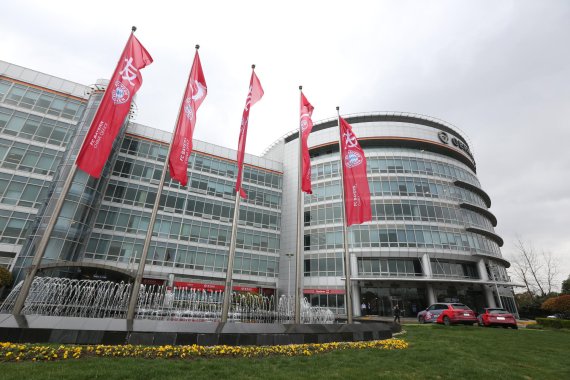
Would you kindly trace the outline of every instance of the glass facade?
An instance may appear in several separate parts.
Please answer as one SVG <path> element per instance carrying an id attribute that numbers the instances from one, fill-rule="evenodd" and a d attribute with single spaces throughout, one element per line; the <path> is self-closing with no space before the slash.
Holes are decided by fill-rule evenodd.
<path id="1" fill-rule="evenodd" d="M 476 175 L 473 157 L 456 147 L 448 147 L 439 136 L 444 133 L 459 141 L 466 141 L 454 128 L 440 121 L 434 122 L 414 114 L 413 121 L 403 116 L 369 114 L 348 119 L 362 143 L 366 155 L 368 180 L 371 194 L 372 222 L 348 227 L 348 245 L 353 283 L 353 310 L 358 316 L 363 302 L 369 314 L 388 315 L 397 303 L 407 316 L 413 316 L 431 303 L 448 299 L 462 300 L 474 308 L 484 304 L 493 305 L 493 293 L 489 290 L 494 281 L 501 281 L 506 289 L 513 291 L 505 268 L 509 265 L 502 257 L 500 249 L 502 241 L 495 233 L 496 218 L 488 211 L 489 202 Z M 335 122 L 316 123 L 310 139 L 312 194 L 303 194 L 303 234 L 305 294 L 313 305 L 338 308 L 337 298 L 343 296 L 345 287 L 343 261 L 344 248 L 339 153 Z M 297 135 L 292 135 L 283 141 L 283 159 L 298 145 Z M 293 218 L 284 216 L 283 234 Z M 271 157 L 279 156 L 278 150 L 269 148 L 267 155 Z M 327 292 L 336 293 L 332 300 Z"/>
<path id="2" fill-rule="evenodd" d="M 87 278 L 95 273 L 100 280 L 110 276 L 114 267 L 133 274 L 139 262 L 168 149 L 170 134 L 126 121 L 100 179 L 93 179 L 78 169 L 58 219 L 53 218 L 53 209 L 103 94 L 104 87 L 80 87 L 86 97 L 68 96 L 32 83 L 25 83 L 17 77 L 0 77 L 0 264 L 10 266 L 17 280 L 21 280 L 48 223 L 55 223 L 41 266 L 52 266 L 44 271 L 52 275 Z M 173 274 L 178 281 L 224 282 L 234 208 L 234 191 L 237 169 L 235 161 L 225 158 L 237 155 L 234 151 L 201 142 L 202 151 L 193 150 L 188 168 L 189 182 L 187 188 L 167 178 L 160 199 L 160 204 L 152 235 L 145 272 L 145 280 L 166 280 Z M 279 163 L 257 158 L 256 166 L 246 163 L 244 174 L 244 188 L 249 197 L 240 204 L 234 278 L 237 283 L 267 289 L 276 288 L 279 260 L 283 173 Z M 71 88 L 71 83 L 63 81 L 62 87 Z M 215 150 L 222 153 L 223 157 L 210 154 Z M 108 269 L 99 272 L 96 267 Z"/>
<path id="3" fill-rule="evenodd" d="M 167 177 L 159 204 L 159 210 L 153 229 L 153 237 L 147 258 L 147 277 L 166 272 L 176 274 L 179 279 L 201 277 L 220 280 L 225 276 L 231 233 L 231 221 L 234 211 L 234 191 L 237 168 L 235 162 L 193 151 L 189 165 L 189 182 L 186 188 Z M 128 268 L 138 262 L 148 228 L 153 205 L 157 197 L 158 185 L 167 152 L 167 144 L 128 133 L 123 140 L 93 226 L 93 231 L 84 253 L 83 260 L 110 262 Z M 244 175 L 245 188 L 249 198 L 241 203 L 234 273 L 243 281 L 250 282 L 263 281 L 268 284 L 274 283 L 277 270 L 280 239 L 280 226 L 281 174 L 247 166 Z"/>
<path id="4" fill-rule="evenodd" d="M 340 175 L 336 128 L 330 121 L 316 124 L 310 138 L 313 194 L 303 196 L 302 271 L 304 294 L 313 306 L 325 306 L 342 315 L 351 306 L 358 315 L 361 303 L 366 303 L 368 313 L 387 316 L 397 303 L 408 317 L 436 301 L 459 300 L 475 308 L 502 303 L 513 309 L 511 283 L 500 250 L 503 241 L 495 234 L 496 218 L 489 212 L 490 202 L 477 177 L 472 156 L 448 141 L 467 141 L 450 125 L 418 115 L 392 115 L 377 113 L 347 119 L 362 142 L 366 156 L 372 208 L 372 222 L 349 227 L 348 235 L 354 305 L 346 305 L 345 298 Z M 42 264 L 58 275 L 83 278 L 94 273 L 103 279 L 112 272 L 133 273 L 138 265 L 168 150 L 170 134 L 126 120 L 100 179 L 95 179 L 78 170 L 58 218 L 52 218 L 54 207 L 102 96 L 104 87 L 91 88 L 22 68 L 10 71 L 11 65 L 0 61 L 0 265 L 9 267 L 20 281 L 49 222 L 55 224 Z M 222 284 L 225 278 L 234 206 L 234 189 L 237 172 L 234 150 L 197 141 L 188 166 L 189 183 L 184 187 L 167 177 L 159 202 L 159 208 L 151 239 L 144 280 L 175 280 Z M 244 174 L 244 188 L 249 197 L 240 203 L 234 274 L 234 281 L 243 285 L 286 292 L 296 276 L 291 267 L 291 253 L 296 251 L 297 153 L 297 137 L 291 135 L 273 144 L 263 156 L 247 158 Z M 41 74 L 45 79 L 29 80 Z M 452 136 L 442 140 L 441 133 Z M 16 72 L 12 77 L 1 73 Z"/>
<path id="5" fill-rule="evenodd" d="M 86 100 L 55 91 L 45 89 L 10 78 L 0 77 L 0 265 L 14 269 L 16 255 L 20 254 L 36 220 L 38 213 L 44 206 L 56 173 L 62 162 L 66 148 L 75 132 L 75 128 L 79 119 L 85 110 Z"/>

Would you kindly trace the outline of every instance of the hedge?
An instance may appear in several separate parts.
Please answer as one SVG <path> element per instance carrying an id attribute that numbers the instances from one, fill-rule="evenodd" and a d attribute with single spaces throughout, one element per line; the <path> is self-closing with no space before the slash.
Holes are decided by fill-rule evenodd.
<path id="1" fill-rule="evenodd" d="M 537 318 L 536 320 L 538 324 L 539 324 L 545 327 L 554 328 L 566 328 L 570 329 L 570 320 L 553 318 Z"/>

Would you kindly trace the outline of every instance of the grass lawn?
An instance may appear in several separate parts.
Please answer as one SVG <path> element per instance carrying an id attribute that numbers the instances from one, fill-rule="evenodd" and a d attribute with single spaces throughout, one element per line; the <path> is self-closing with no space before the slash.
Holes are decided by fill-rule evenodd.
<path id="1" fill-rule="evenodd" d="M 167 379 L 282 379 L 384 379 L 444 379 L 448 378 L 465 379 L 570 379 L 570 331 L 483 328 L 468 326 L 456 326 L 448 327 L 427 325 L 423 326 L 405 325 L 406 334 L 398 337 L 410 342 L 408 350 L 384 351 L 371 349 L 335 352 L 307 357 L 275 357 L 259 359 L 206 359 L 188 360 L 108 358 L 88 358 L 55 362 L 0 363 L 0 379 Z"/>

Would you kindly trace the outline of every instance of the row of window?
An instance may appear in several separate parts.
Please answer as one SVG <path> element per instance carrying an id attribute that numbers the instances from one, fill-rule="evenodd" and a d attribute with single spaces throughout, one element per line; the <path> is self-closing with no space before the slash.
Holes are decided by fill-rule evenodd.
<path id="1" fill-rule="evenodd" d="M 319 276 L 342 276 L 344 272 L 343 260 L 339 253 L 331 257 L 316 257 L 306 258 L 304 261 L 304 277 Z"/>
<path id="2" fill-rule="evenodd" d="M 220 175 L 229 178 L 236 178 L 237 174 L 237 164 L 233 162 L 230 162 L 212 157 L 199 154 L 192 154 L 190 161 L 190 167 L 196 171 L 200 171 Z M 274 188 L 281 189 L 282 185 L 282 176 L 274 173 L 257 169 L 251 167 L 245 166 L 243 177 L 244 182 L 252 183 Z"/>
<path id="3" fill-rule="evenodd" d="M 423 274 L 420 261 L 416 259 L 391 259 L 369 258 L 357 258 L 358 270 L 359 275 L 368 276 L 395 276 L 399 277 L 412 276 L 420 276 Z"/>
<path id="4" fill-rule="evenodd" d="M 432 260 L 431 265 L 432 275 L 435 277 L 464 278 L 476 279 L 480 279 L 476 265 L 473 263 L 462 263 L 452 262 L 437 260 Z"/>
<path id="5" fill-rule="evenodd" d="M 447 204 L 441 204 L 429 202 L 413 200 L 403 200 L 399 202 L 389 201 L 384 202 L 380 201 L 373 202 L 371 206 L 372 210 L 372 219 L 379 221 L 404 220 L 415 221 L 424 221 L 474 225 L 488 229 L 492 231 L 493 226 L 489 220 L 481 215 L 470 210 L 453 207 Z M 304 212 L 304 226 L 318 226 L 329 223 L 341 223 L 342 219 L 341 208 L 340 204 L 324 204 L 326 205 L 310 206 L 308 211 Z"/>
<path id="6" fill-rule="evenodd" d="M 14 136 L 39 142 L 59 146 L 66 146 L 70 139 L 74 131 L 73 126 L 69 124 L 29 114 L 0 107 L 0 133 L 7 135 Z"/>
<path id="7" fill-rule="evenodd" d="M 237 174 L 237 163 L 231 162 L 200 154 L 194 153 L 190 156 L 188 168 L 197 171 L 215 174 L 228 178 L 235 179 Z M 121 148 L 121 152 L 138 157 L 148 158 L 160 162 L 164 162 L 167 152 L 167 146 L 163 144 L 155 143 L 138 139 L 132 136 L 126 136 L 123 140 Z M 148 178 L 160 179 L 160 174 L 151 173 L 153 169 L 147 167 L 150 165 L 143 162 L 121 157 L 114 167 L 114 174 L 135 179 Z M 278 174 L 245 166 L 243 177 L 244 182 L 251 183 L 278 189 L 282 188 L 282 176 Z M 181 186 L 176 182 L 170 181 L 169 186 L 177 188 Z M 160 172 L 163 168 L 157 168 Z"/>
<path id="8" fill-rule="evenodd" d="M 457 187 L 447 182 L 430 179 L 411 177 L 400 177 L 388 178 L 370 177 L 368 180 L 371 196 L 407 196 L 444 199 L 459 202 L 467 202 L 486 208 L 484 200 L 478 195 L 465 189 Z M 306 203 L 318 202 L 326 200 L 336 199 L 340 199 L 341 192 L 340 183 L 337 179 L 333 181 L 314 184 L 312 188 L 314 194 L 305 196 Z"/>
<path id="9" fill-rule="evenodd" d="M 168 152 L 168 148 L 167 144 L 163 144 L 155 143 L 137 138 L 132 136 L 125 136 L 123 140 L 121 145 L 120 152 L 142 158 L 146 158 L 150 159 L 154 161 L 164 162 L 166 160 L 166 156 Z"/>
<path id="10" fill-rule="evenodd" d="M 42 180 L 5 173 L 0 173 L 0 203 L 25 207 L 39 208 L 40 206 L 45 200 L 48 188 L 48 183 Z"/>
<path id="11" fill-rule="evenodd" d="M 28 109 L 37 112 L 76 121 L 80 118 L 85 107 L 85 101 L 80 101 L 57 95 L 47 91 L 4 80 L 0 80 L 0 102 Z"/>
<path id="12" fill-rule="evenodd" d="M 0 243 L 15 244 L 23 244 L 27 235 L 27 231 L 32 221 L 34 214 L 23 213 L 19 212 L 14 212 L 7 210 L 0 210 Z M 2 181 L 0 179 L 0 186 L 2 185 Z"/>
<path id="13" fill-rule="evenodd" d="M 228 252 L 226 248 L 220 249 L 192 246 L 170 243 L 158 243 L 154 242 L 150 245 L 146 264 L 153 265 L 218 272 L 225 273 L 227 266 L 227 256 Z M 126 263 L 128 268 L 134 268 L 142 251 L 142 240 L 125 237 L 120 238 L 94 233 L 87 246 L 85 258 Z M 272 277 L 276 277 L 278 270 L 278 257 L 241 252 L 237 251 L 234 260 L 234 274 L 241 274 Z"/>
<path id="14" fill-rule="evenodd" d="M 402 225 L 386 226 L 364 225 L 352 228 L 349 233 L 350 246 L 353 248 L 396 247 L 425 248 L 432 248 L 446 250 L 452 250 L 484 252 L 494 255 L 500 255 L 499 247 L 495 242 L 477 234 L 439 226 L 419 225 Z M 306 251 L 343 248 L 343 236 L 341 227 L 339 227 L 312 230 L 304 235 L 304 246 Z"/>
<path id="15" fill-rule="evenodd" d="M 197 174 L 193 174 L 189 182 L 189 187 L 195 192 L 230 199 L 234 199 L 235 181 L 228 181 L 218 178 Z M 265 189 L 255 187 L 244 184 L 243 187 L 247 195 L 247 199 L 244 200 L 244 202 L 266 207 L 279 209 L 281 205 L 281 194 Z"/>
<path id="16" fill-rule="evenodd" d="M 305 296 L 312 307 L 322 307 L 331 309 L 332 312 L 338 314 L 345 313 L 344 307 L 345 303 L 345 298 L 344 294 L 305 294 Z"/>
<path id="17" fill-rule="evenodd" d="M 45 175 L 53 175 L 59 164 L 64 153 L 51 149 L 22 143 L 0 138 L 0 167 L 10 169 Z"/>
<path id="18" fill-rule="evenodd" d="M 510 282 L 510 277 L 507 272 L 505 267 L 501 265 L 497 264 L 492 264 L 494 265 L 490 266 L 487 264 L 486 266 L 487 272 L 489 279 L 496 281 L 499 281 Z"/>
<path id="19" fill-rule="evenodd" d="M 409 157 L 393 157 L 388 158 L 382 157 L 367 157 L 367 171 L 369 174 L 378 173 L 402 173 L 411 174 L 432 175 L 447 178 L 453 180 L 460 179 L 476 186 L 480 187 L 479 181 L 473 174 L 464 169 L 449 163 L 443 163 L 438 161 Z M 316 180 L 330 178 L 336 178 L 340 176 L 339 167 L 339 161 L 332 161 L 319 164 L 312 166 L 311 176 L 312 180 Z"/>
<path id="20" fill-rule="evenodd" d="M 186 220 L 182 222 L 180 218 L 159 215 L 155 222 L 153 230 L 153 236 L 171 239 L 189 241 L 215 245 L 228 246 L 231 238 L 231 226 L 193 220 Z M 114 211 L 101 209 L 97 217 L 95 228 L 99 228 L 130 233 L 145 234 L 149 227 L 149 217 L 138 211 Z M 263 231 L 254 231 L 239 229 L 236 239 L 237 247 L 247 249 L 268 252 L 277 252 L 279 248 L 279 235 Z"/>
<path id="21" fill-rule="evenodd" d="M 104 199 L 112 202 L 144 207 L 152 208 L 156 198 L 156 190 L 140 185 L 112 181 L 107 188 Z M 205 194 L 230 200 L 234 199 L 234 184 L 229 181 L 225 181 L 222 179 L 195 174 L 189 182 L 189 188 L 195 193 Z M 248 197 L 243 203 L 247 203 L 272 208 L 280 208 L 281 195 L 275 192 L 264 189 L 243 185 Z M 185 202 L 190 193 L 164 193 L 161 197 L 161 206 L 176 210 L 182 210 L 185 208 L 191 213 L 195 212 L 191 202 Z"/>

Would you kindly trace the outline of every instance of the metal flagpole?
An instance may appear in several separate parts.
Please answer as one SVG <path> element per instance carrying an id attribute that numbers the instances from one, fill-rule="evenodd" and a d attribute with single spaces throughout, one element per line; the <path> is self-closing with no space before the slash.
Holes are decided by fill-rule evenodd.
<path id="1" fill-rule="evenodd" d="M 231 302 L 232 284 L 233 269 L 237 234 L 237 228 L 239 216 L 240 192 L 236 189 L 236 197 L 234 207 L 234 213 L 232 227 L 231 241 L 230 248 L 228 256 L 228 261 L 226 277 L 225 283 L 224 294 L 222 309 L 221 322 L 223 323 L 227 322 L 228 315 L 229 311 L 229 307 Z M 242 178 L 243 176 L 243 170 L 242 172 Z"/>
<path id="2" fill-rule="evenodd" d="M 342 202 L 341 208 L 342 212 L 343 226 L 344 252 L 345 285 L 345 298 L 347 314 L 347 323 L 353 323 L 352 297 L 351 290 L 351 275 L 350 260 L 348 246 L 348 235 L 345 205 L 344 178 L 344 169 L 342 153 L 342 137 L 340 125 L 340 119 L 339 106 L 336 107 L 337 113 L 337 118 L 339 130 L 339 145 L 340 167 L 341 178 L 340 178 Z"/>
<path id="3" fill-rule="evenodd" d="M 60 196 L 56 203 L 51 217 L 42 236 L 35 253 L 31 265 L 16 299 L 12 313 L 14 315 L 19 315 L 24 307 L 25 301 L 29 293 L 32 284 L 42 260 L 48 243 L 62 208 L 65 199 L 68 193 L 77 170 L 76 164 L 72 163 L 71 168 L 64 183 Z M 81 146 L 84 144 L 88 134 L 88 131 L 83 138 Z M 132 26 L 131 33 L 136 32 L 136 27 Z"/>
<path id="4" fill-rule="evenodd" d="M 299 149 L 298 182 L 297 207 L 297 234 L 296 257 L 295 300 L 295 324 L 301 324 L 301 300 L 303 296 L 302 281 L 302 276 L 303 244 L 303 217 L 302 210 L 303 204 L 302 181 L 302 164 L 303 160 L 302 143 L 302 131 L 301 122 L 299 121 Z M 300 105 L 302 102 L 302 86 L 299 86 L 300 94 Z"/>
<path id="5" fill-rule="evenodd" d="M 19 315 L 24 307 L 25 301 L 29 293 L 33 280 L 37 273 L 40 264 L 45 252 L 48 243 L 62 208 L 65 199 L 68 193 L 77 170 L 77 166 L 73 163 L 72 163 L 70 171 L 65 181 L 60 195 L 57 201 L 52 214 L 46 227 L 46 229 L 42 236 L 30 267 L 15 302 L 12 312 L 13 315 Z M 87 133 L 84 138 L 85 141 Z"/>
<path id="6" fill-rule="evenodd" d="M 221 322 L 226 324 L 228 317 L 231 300 L 233 269 L 237 235 L 237 226 L 239 218 L 239 207 L 242 188 L 240 187 L 235 189 L 235 195 L 236 197 L 234 207 L 234 214 L 232 226 L 232 230 L 230 247 L 228 255 L 228 261 L 222 308 Z M 243 187 L 243 181 L 242 183 L 244 168 L 244 163 L 242 159 L 242 171 L 239 167 L 240 161 L 240 157 L 238 157 L 238 178 L 236 178 L 236 187 L 238 183 Z M 244 112 L 247 111 L 247 115 L 244 113 L 245 120 L 242 118 L 242 129 L 247 122 L 247 118 L 249 114 L 248 107 L 248 103 L 251 99 L 251 95 L 252 88 L 250 87 L 249 93 L 246 102 L 246 106 Z M 245 140 L 242 148 L 244 157 L 245 155 Z M 255 70 L 255 65 L 252 65 L 252 70 Z M 252 74 L 252 81 L 253 79 L 253 72 Z M 238 146 L 238 153 L 240 151 Z"/>
<path id="7" fill-rule="evenodd" d="M 127 312 L 127 320 L 133 320 L 137 304 L 140 288 L 148 254 L 148 251 L 151 241 L 162 192 L 168 170 L 169 159 L 176 132 L 172 135 L 171 143 L 169 145 L 160 181 L 158 187 L 157 193 L 152 212 L 140 259 L 129 302 L 129 306 Z M 182 109 L 184 102 L 184 94 L 183 94 L 177 118 L 175 125 L 178 125 L 180 114 L 180 110 Z M 195 49 L 198 50 L 200 46 L 196 44 Z"/>

